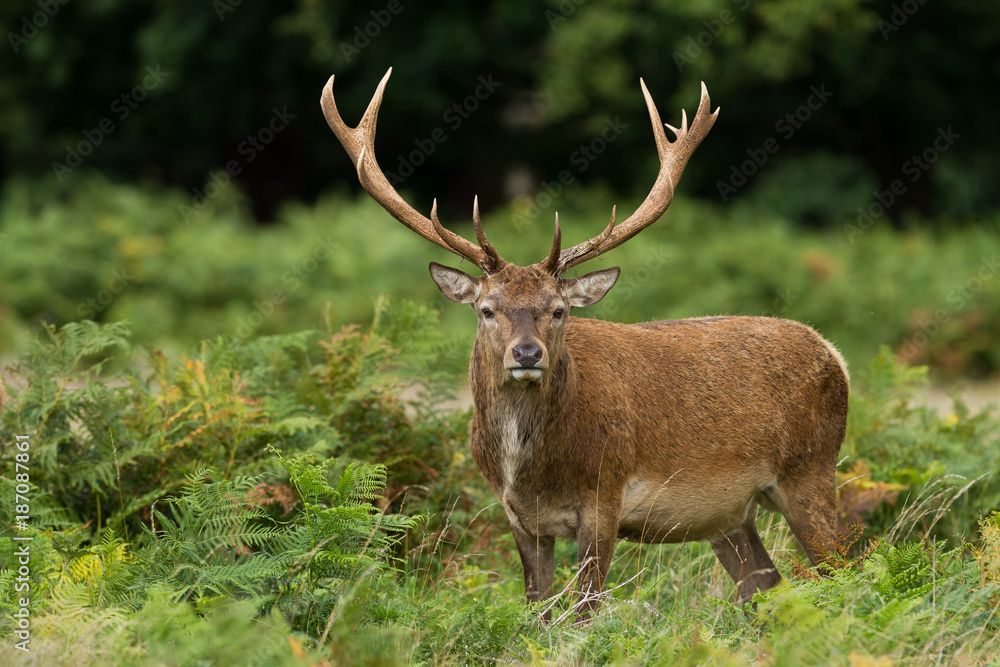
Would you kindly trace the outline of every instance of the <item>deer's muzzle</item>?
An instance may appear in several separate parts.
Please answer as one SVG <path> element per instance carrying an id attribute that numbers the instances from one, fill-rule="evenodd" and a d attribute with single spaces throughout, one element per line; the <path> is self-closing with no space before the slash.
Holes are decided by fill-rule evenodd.
<path id="1" fill-rule="evenodd" d="M 515 379 L 521 381 L 537 381 L 547 366 L 545 351 L 538 343 L 531 341 L 523 341 L 509 348 L 507 368 Z"/>

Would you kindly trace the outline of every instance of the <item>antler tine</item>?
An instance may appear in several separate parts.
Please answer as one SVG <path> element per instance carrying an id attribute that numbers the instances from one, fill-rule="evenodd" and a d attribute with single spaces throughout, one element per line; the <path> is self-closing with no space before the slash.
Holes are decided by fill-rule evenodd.
<path id="1" fill-rule="evenodd" d="M 552 246 L 549 254 L 546 259 L 539 263 L 540 268 L 550 274 L 558 276 L 560 272 L 558 271 L 561 246 L 561 232 L 558 215 L 556 211 L 555 216 L 554 236 Z"/>
<path id="2" fill-rule="evenodd" d="M 507 262 L 501 258 L 495 248 L 487 238 L 483 229 L 478 206 L 478 195 L 474 196 L 473 218 L 474 228 L 479 245 L 485 253 L 487 257 L 491 259 L 493 264 L 491 268 L 491 272 L 495 272 L 507 265 Z"/>
<path id="3" fill-rule="evenodd" d="M 379 83 L 374 94 L 359 123 L 358 128 L 363 131 L 363 144 L 374 148 L 374 144 L 377 122 L 378 113 L 383 99 L 385 87 L 392 72 L 392 68 L 390 67 Z"/>
<path id="4" fill-rule="evenodd" d="M 432 202 L 432 207 L 430 217 L 434 230 L 441 239 L 446 242 L 448 249 L 462 256 L 461 247 L 458 243 L 453 241 L 454 238 L 460 238 L 464 241 L 465 239 L 455 234 L 444 228 L 437 215 L 437 201 L 435 197 Z"/>
<path id="5" fill-rule="evenodd" d="M 612 210 L 609 222 L 604 231 L 595 239 L 591 240 L 592 243 L 599 245 L 605 241 L 610 235 L 615 225 L 616 211 L 616 207 L 614 204 Z"/>
<path id="6" fill-rule="evenodd" d="M 389 69 L 379 84 L 358 126 L 351 128 L 346 125 L 337 108 L 333 92 L 334 76 L 330 77 L 321 95 L 321 105 L 329 126 L 345 149 L 357 170 L 359 180 L 366 191 L 391 215 L 410 229 L 429 241 L 474 263 L 487 273 L 493 272 L 496 261 L 478 246 L 417 212 L 397 193 L 377 164 L 374 146 L 378 113 L 392 68 Z"/>
<path id="7" fill-rule="evenodd" d="M 602 251 L 601 246 L 611 235 L 615 228 L 616 210 L 616 206 L 613 205 L 609 222 L 601 233 L 585 242 L 576 246 L 569 250 L 578 250 L 581 254 L 588 251 L 593 251 L 595 256 Z M 554 275 L 559 276 L 574 265 L 586 260 L 572 261 L 576 257 L 564 251 L 557 260 Z"/>
<path id="8" fill-rule="evenodd" d="M 682 110 L 682 123 L 679 129 L 663 123 L 644 81 L 640 78 L 640 84 L 650 118 L 660 163 L 660 170 L 649 194 L 636 211 L 618 226 L 614 226 L 614 212 L 610 224 L 599 237 L 562 251 L 558 266 L 559 273 L 621 245 L 658 219 L 667 209 L 671 201 L 677 184 L 692 154 L 711 129 L 718 116 L 719 108 L 710 113 L 710 100 L 706 85 L 701 82 L 701 97 L 698 109 L 689 128 L 686 112 Z M 668 127 L 676 136 L 672 142 L 667 139 L 664 127 Z"/>

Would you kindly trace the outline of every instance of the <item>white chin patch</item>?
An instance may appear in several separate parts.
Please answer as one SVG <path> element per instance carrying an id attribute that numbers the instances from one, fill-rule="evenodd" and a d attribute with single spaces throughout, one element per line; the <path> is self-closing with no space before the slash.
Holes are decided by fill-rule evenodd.
<path id="1" fill-rule="evenodd" d="M 517 368 L 515 369 L 511 369 L 511 374 L 516 380 L 523 381 L 536 381 L 542 376 L 542 369 L 532 368 Z"/>

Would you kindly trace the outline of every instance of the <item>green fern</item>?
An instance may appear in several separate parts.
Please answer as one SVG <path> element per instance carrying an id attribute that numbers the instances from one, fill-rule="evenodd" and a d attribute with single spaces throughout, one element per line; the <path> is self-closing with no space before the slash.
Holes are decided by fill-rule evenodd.
<path id="1" fill-rule="evenodd" d="M 932 563 L 925 544 L 916 542 L 896 546 L 883 543 L 870 557 L 866 563 L 866 569 L 875 575 L 873 586 L 875 590 L 887 600 L 896 599 L 907 600 L 922 597 L 932 589 L 931 576 Z"/>
<path id="2" fill-rule="evenodd" d="M 391 549 L 401 536 L 416 527 L 418 518 L 380 513 L 372 503 L 386 484 L 387 471 L 384 465 L 355 463 L 346 465 L 334 487 L 328 482 L 331 459 L 317 465 L 309 455 L 287 460 L 275 448 L 269 448 L 289 471 L 290 481 L 302 500 L 304 513 L 296 531 L 285 534 L 287 551 L 301 550 L 308 553 L 308 567 L 315 577 L 349 578 L 361 569 L 369 567 L 381 568 L 391 564 Z"/>
<path id="3" fill-rule="evenodd" d="M 67 563 L 52 593 L 53 611 L 68 613 L 85 608 L 94 609 L 117 608 L 136 610 L 142 607 L 145 598 L 135 587 L 135 559 L 128 549 L 128 545 L 120 539 L 109 529 L 104 532 L 101 542 L 86 549 Z"/>
<path id="4" fill-rule="evenodd" d="M 285 617 L 294 619 L 293 626 L 315 636 L 321 634 L 349 583 L 357 581 L 366 573 L 377 575 L 395 566 L 399 562 L 392 557 L 393 549 L 400 539 L 417 526 L 420 517 L 409 517 L 382 513 L 372 504 L 387 483 L 385 466 L 353 463 L 348 465 L 331 485 L 329 470 L 333 462 L 329 459 L 317 464 L 309 455 L 286 458 L 274 448 L 269 448 L 289 473 L 289 481 L 301 500 L 301 511 L 272 546 L 274 553 L 280 554 L 287 567 L 286 577 L 264 610 L 278 609 Z"/>
<path id="5" fill-rule="evenodd" d="M 32 442 L 33 481 L 42 482 L 37 473 L 45 471 L 44 488 L 65 504 L 64 495 L 76 495 L 85 489 L 112 486 L 115 475 L 114 459 L 108 433 L 113 432 L 117 438 L 122 432 L 119 415 L 126 402 L 118 387 L 109 387 L 93 380 L 110 362 L 127 356 L 129 327 L 123 323 L 101 325 L 88 321 L 66 324 L 57 331 L 54 326 L 45 325 L 46 338 L 34 340 L 25 361 L 11 368 L 24 382 L 24 389 L 11 389 L 11 399 L 4 415 L 0 436 L 14 433 L 31 435 Z M 56 524 L 64 523 L 65 517 L 54 517 Z M 73 460 L 76 465 L 66 466 L 67 459 Z"/>
<path id="6" fill-rule="evenodd" d="M 208 482 L 212 471 L 205 469 L 189 476 L 180 497 L 167 501 L 164 509 L 153 510 L 155 528 L 144 528 L 152 539 L 136 556 L 149 570 L 146 578 L 170 582 L 179 599 L 198 598 L 223 594 L 237 596 L 258 595 L 266 592 L 267 580 L 279 576 L 283 571 L 284 559 L 269 553 L 263 547 L 280 537 L 281 531 L 268 516 L 264 509 L 250 501 L 249 494 L 262 478 L 240 477 L 219 482 Z"/>

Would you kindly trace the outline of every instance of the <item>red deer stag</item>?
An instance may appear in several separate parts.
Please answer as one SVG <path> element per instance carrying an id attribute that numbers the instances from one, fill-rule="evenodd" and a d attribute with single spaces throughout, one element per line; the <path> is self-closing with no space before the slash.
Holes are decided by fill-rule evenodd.
<path id="1" fill-rule="evenodd" d="M 391 68 L 379 85 L 357 128 L 347 127 L 336 108 L 331 77 L 320 99 L 327 122 L 355 165 L 362 185 L 391 215 L 424 238 L 474 263 L 485 275 L 475 276 L 431 262 L 429 273 L 447 299 L 471 305 L 479 320 L 469 371 L 475 411 L 471 426 L 471 453 L 506 511 L 522 562 L 528 601 L 540 601 L 552 596 L 555 537 L 578 540 L 580 601 L 577 610 L 585 614 L 598 605 L 617 538 L 656 544 L 706 540 L 735 582 L 741 603 L 781 581 L 754 525 L 758 505 L 781 512 L 812 563 L 821 563 L 839 535 L 835 506 L 835 467 L 846 424 L 848 377 L 843 357 L 810 326 L 778 318 L 731 316 L 626 324 L 570 317 L 571 309 L 596 304 L 612 288 L 621 271 L 616 267 L 566 279 L 567 270 L 626 242 L 665 213 L 687 161 L 716 121 L 704 83 L 699 108 L 689 127 L 685 113 L 670 142 L 650 94 L 640 79 L 660 159 L 660 170 L 649 195 L 631 217 L 616 226 L 614 210 L 603 233 L 572 248 L 561 249 L 558 216 L 551 251 L 543 261 L 523 268 L 504 261 L 483 233 L 477 202 L 472 213 L 478 245 L 442 227 L 433 204 L 429 220 L 406 203 L 389 183 L 377 164 L 374 148 L 377 116 Z"/>

